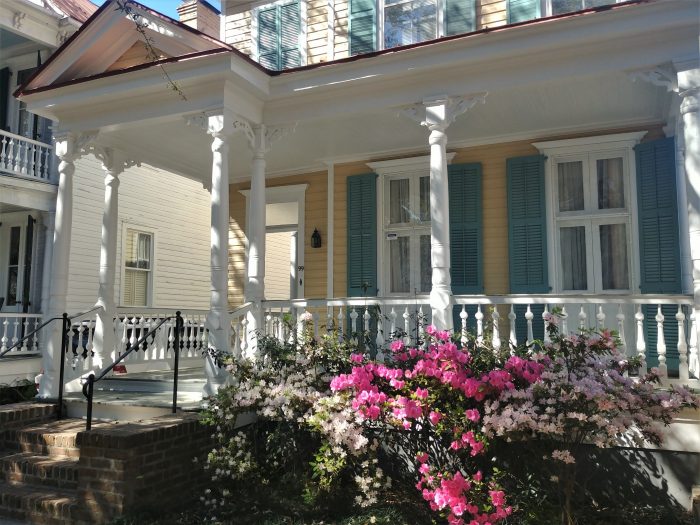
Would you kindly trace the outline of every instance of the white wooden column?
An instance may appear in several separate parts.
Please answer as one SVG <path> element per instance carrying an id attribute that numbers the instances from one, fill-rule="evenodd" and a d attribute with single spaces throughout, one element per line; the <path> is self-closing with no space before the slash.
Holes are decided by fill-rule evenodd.
<path id="1" fill-rule="evenodd" d="M 247 277 L 245 288 L 245 301 L 255 303 L 247 315 L 247 326 L 249 346 L 249 358 L 257 353 L 257 334 L 264 328 L 263 321 L 262 302 L 264 298 L 266 218 L 266 206 L 265 183 L 266 164 L 265 155 L 268 149 L 267 138 L 267 130 L 263 124 L 252 127 L 252 137 L 250 141 L 253 157 L 251 168 L 251 187 L 248 201 L 249 209 L 247 215 L 248 248 Z"/>
<path id="2" fill-rule="evenodd" d="M 60 317 L 66 309 L 66 305 L 72 224 L 74 162 L 80 156 L 81 146 L 81 137 L 74 134 L 68 134 L 56 139 L 55 152 L 60 161 L 58 167 L 59 180 L 57 195 L 53 241 L 49 299 L 45 318 Z M 42 364 L 43 374 L 39 387 L 38 398 L 51 399 L 58 397 L 58 379 L 61 356 L 61 343 L 62 321 L 55 321 L 49 325 L 46 331 L 47 344 L 42 355 Z"/>
<path id="3" fill-rule="evenodd" d="M 116 337 L 114 327 L 114 320 L 116 313 L 116 304 L 114 295 L 117 252 L 118 216 L 119 175 L 127 168 L 137 163 L 128 159 L 119 152 L 109 148 L 94 147 L 90 150 L 100 160 L 105 174 L 104 183 L 105 188 L 100 249 L 99 284 L 96 306 L 100 307 L 96 316 L 96 323 L 93 342 L 93 366 L 99 369 L 103 367 L 105 359 L 111 357 L 115 349 Z"/>
<path id="4" fill-rule="evenodd" d="M 700 319 L 700 69 L 696 62 L 685 68 L 681 67 L 678 73 L 678 90 L 682 101 L 680 108 L 683 124 L 683 134 L 685 154 L 685 181 L 687 201 L 688 231 L 690 242 L 690 256 L 692 260 L 692 291 L 694 298 L 694 309 L 695 319 Z M 698 363 L 689 363 L 690 368 L 698 375 Z"/>
<path id="5" fill-rule="evenodd" d="M 440 330 L 453 330 L 452 304 L 453 306 L 450 271 L 450 239 L 448 178 L 446 146 L 447 142 L 446 130 L 456 118 L 479 102 L 484 102 L 486 94 L 482 93 L 468 97 L 451 97 L 443 96 L 425 99 L 422 104 L 405 109 L 403 113 L 429 129 L 430 163 L 431 249 L 432 286 L 430 294 L 430 304 L 432 312 L 432 324 Z"/>

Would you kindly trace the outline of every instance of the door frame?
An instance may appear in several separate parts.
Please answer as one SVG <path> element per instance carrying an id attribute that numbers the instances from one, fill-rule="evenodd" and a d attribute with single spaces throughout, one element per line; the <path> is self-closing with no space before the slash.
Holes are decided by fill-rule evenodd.
<path id="1" fill-rule="evenodd" d="M 0 215 L 0 296 L 6 299 L 0 311 L 5 312 L 21 313 L 24 300 L 30 300 L 34 291 L 31 285 L 33 278 L 36 274 L 35 269 L 35 264 L 32 264 L 30 276 L 30 290 L 28 299 L 24 297 L 24 287 L 27 220 L 28 216 L 35 217 L 36 211 L 32 216 L 32 209 L 25 212 L 13 212 Z M 9 252 L 10 232 L 13 227 L 20 227 L 20 233 L 17 288 L 19 301 L 10 307 L 7 303 L 7 289 L 9 273 Z M 32 262 L 36 263 L 37 231 L 36 224 L 32 238 Z"/>

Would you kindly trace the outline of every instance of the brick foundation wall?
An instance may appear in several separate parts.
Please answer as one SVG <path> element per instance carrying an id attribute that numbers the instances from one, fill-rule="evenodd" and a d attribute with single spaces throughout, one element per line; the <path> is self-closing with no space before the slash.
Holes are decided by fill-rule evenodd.
<path id="1" fill-rule="evenodd" d="M 78 434 L 78 445 L 80 449 L 78 495 L 90 522 L 98 523 L 119 515 L 145 509 L 165 509 L 180 506 L 200 494 L 206 476 L 201 466 L 193 464 L 193 458 L 203 459 L 212 446 L 211 430 L 199 424 L 197 414 L 179 414 L 135 422 L 125 423 L 103 429 L 98 428 Z"/>

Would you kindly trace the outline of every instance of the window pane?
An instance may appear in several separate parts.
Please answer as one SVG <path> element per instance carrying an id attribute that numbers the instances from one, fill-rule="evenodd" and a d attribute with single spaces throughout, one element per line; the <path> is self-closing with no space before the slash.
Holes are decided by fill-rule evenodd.
<path id="1" fill-rule="evenodd" d="M 7 306 L 12 306 L 16 305 L 17 301 L 18 285 L 18 268 L 19 267 L 16 266 L 8 268 L 7 298 L 6 302 Z"/>
<path id="2" fill-rule="evenodd" d="M 139 233 L 138 238 L 138 268 L 150 269 L 151 249 L 151 236 L 147 234 Z"/>
<path id="3" fill-rule="evenodd" d="M 415 43 L 435 38 L 437 34 L 437 12 L 435 0 L 417 0 L 412 2 L 391 5 L 387 5 L 384 12 L 385 17 L 384 24 L 384 47 L 388 48 Z"/>
<path id="4" fill-rule="evenodd" d="M 602 270 L 602 283 L 603 289 L 610 290 L 625 290 L 629 288 L 626 232 L 625 224 L 600 225 L 601 266 Z"/>
<path id="5" fill-rule="evenodd" d="M 390 246 L 390 289 L 391 293 L 406 293 L 410 292 L 410 237 L 399 237 L 389 242 Z"/>
<path id="6" fill-rule="evenodd" d="M 429 176 L 420 177 L 420 222 L 428 222 L 431 220 L 430 209 L 430 180 Z"/>
<path id="7" fill-rule="evenodd" d="M 129 306 L 147 306 L 147 296 L 149 272 L 127 269 L 125 272 L 124 295 L 124 305 Z"/>
<path id="8" fill-rule="evenodd" d="M 21 227 L 12 227 L 10 231 L 9 261 L 9 265 L 19 265 L 20 243 Z"/>
<path id="9" fill-rule="evenodd" d="M 582 0 L 551 0 L 552 12 L 553 15 L 561 14 L 570 12 L 580 10 L 584 8 Z M 614 3 L 614 0 L 608 0 L 608 3 Z"/>
<path id="10" fill-rule="evenodd" d="M 409 179 L 390 180 L 390 223 L 394 224 L 399 223 L 406 223 L 410 221 L 410 192 Z"/>
<path id="11" fill-rule="evenodd" d="M 565 290 L 587 290 L 587 279 L 586 242 L 584 225 L 574 227 L 561 227 L 560 232 L 561 255 L 562 277 L 562 288 Z"/>
<path id="12" fill-rule="evenodd" d="M 128 229 L 127 234 L 125 262 L 125 266 L 131 268 L 151 269 L 151 253 L 152 235 Z"/>
<path id="13" fill-rule="evenodd" d="M 562 212 L 583 210 L 584 208 L 583 162 L 579 161 L 569 162 L 558 163 L 558 189 L 559 211 Z"/>
<path id="14" fill-rule="evenodd" d="M 420 292 L 429 293 L 431 289 L 432 283 L 431 249 L 431 235 L 421 235 L 420 240 Z"/>
<path id="15" fill-rule="evenodd" d="M 611 158 L 609 159 L 599 159 L 596 164 L 597 172 L 598 198 L 598 209 L 625 208 L 624 191 L 623 162 L 621 158 Z"/>

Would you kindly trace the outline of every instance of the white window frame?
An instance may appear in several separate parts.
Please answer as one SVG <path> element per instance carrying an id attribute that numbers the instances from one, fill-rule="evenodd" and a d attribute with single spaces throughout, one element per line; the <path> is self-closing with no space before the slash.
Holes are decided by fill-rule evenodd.
<path id="1" fill-rule="evenodd" d="M 391 180 L 413 177 L 417 182 L 421 176 L 430 176 L 430 155 L 427 156 L 411 157 L 386 161 L 374 162 L 366 164 L 377 176 L 377 278 L 378 296 L 395 297 L 415 297 L 414 292 L 402 293 L 391 293 L 389 289 L 390 281 L 390 267 L 388 263 L 390 256 L 390 241 L 387 237 L 387 233 L 396 233 L 400 235 L 410 235 L 416 238 L 410 253 L 411 261 L 412 283 L 419 283 L 420 244 L 419 237 L 426 233 L 422 231 L 416 231 L 416 227 L 412 223 L 395 226 L 389 226 L 389 208 L 387 200 L 389 196 L 389 184 Z M 446 157 L 448 165 L 452 162 L 455 153 L 448 153 Z M 418 296 L 427 296 L 429 292 L 417 293 Z M 427 234 L 431 232 L 430 223 L 428 223 Z M 419 200 L 419 190 L 417 186 L 416 195 Z"/>
<path id="2" fill-rule="evenodd" d="M 378 38 L 377 49 L 381 50 L 386 49 L 393 49 L 391 48 L 385 48 L 384 30 L 385 24 L 385 0 L 377 0 L 377 40 Z M 437 17 L 436 24 L 437 24 L 436 39 L 445 36 L 445 20 L 446 0 L 436 0 Z M 399 0 L 396 5 L 400 3 L 409 2 L 413 0 Z M 476 4 L 475 0 L 471 0 L 475 2 L 475 10 L 476 8 Z"/>
<path id="3" fill-rule="evenodd" d="M 156 306 L 154 300 L 154 294 L 156 277 L 156 233 L 155 229 L 136 224 L 123 222 L 122 226 L 121 239 L 120 277 L 119 306 L 125 308 L 151 308 Z M 137 232 L 151 235 L 151 267 L 149 271 L 150 275 L 148 283 L 147 292 L 146 305 L 125 305 L 125 291 L 126 259 L 126 246 L 128 235 L 128 230 L 133 230 Z"/>
<path id="4" fill-rule="evenodd" d="M 240 10 L 250 9 L 251 17 L 251 58 L 259 63 L 258 30 L 258 13 L 261 8 L 266 8 L 273 5 L 283 5 L 292 3 L 296 0 L 277 0 L 273 2 L 255 2 Z M 299 35 L 300 67 L 307 65 L 308 45 L 308 40 L 307 36 L 308 30 L 307 5 L 307 0 L 298 0 L 300 7 L 300 22 L 301 34 Z M 229 14 L 235 14 L 237 11 L 233 11 Z"/>
<path id="5" fill-rule="evenodd" d="M 544 17 L 553 16 L 552 0 L 541 0 L 541 16 Z M 629 0 L 608 0 L 609 4 L 614 4 L 618 3 Z M 584 6 L 582 10 L 590 8 Z M 575 12 L 579 9 L 572 11 L 569 12 Z"/>
<path id="6" fill-rule="evenodd" d="M 638 255 L 639 251 L 636 176 L 636 166 L 634 148 L 647 131 L 626 133 L 533 143 L 536 148 L 547 157 L 545 165 L 545 186 L 547 214 L 548 268 L 553 292 L 560 294 L 622 294 L 639 292 L 640 263 Z M 595 161 L 599 159 L 621 157 L 623 161 L 623 172 L 625 187 L 625 209 L 597 210 L 592 212 L 590 207 L 582 212 L 558 212 L 558 197 L 557 164 L 561 162 L 584 160 L 584 181 L 589 183 L 584 189 L 585 199 L 597 199 L 597 192 L 591 196 L 593 184 L 588 168 L 595 169 Z M 595 262 L 595 258 L 592 254 L 600 254 L 600 242 L 598 232 L 592 231 L 602 224 L 617 224 L 624 223 L 627 227 L 627 250 L 629 289 L 602 290 L 602 272 Z M 561 225 L 570 226 L 586 226 L 586 233 L 587 256 L 588 290 L 562 290 L 561 253 L 560 237 L 557 230 Z"/>

